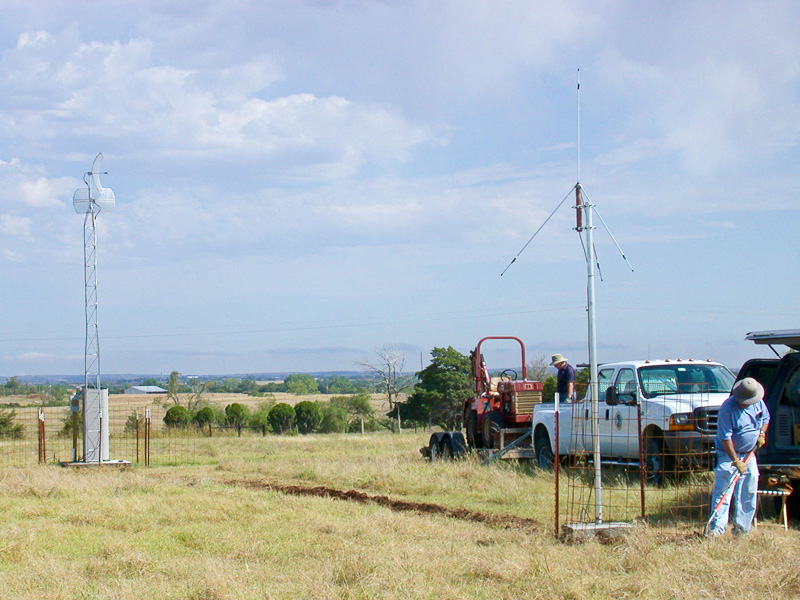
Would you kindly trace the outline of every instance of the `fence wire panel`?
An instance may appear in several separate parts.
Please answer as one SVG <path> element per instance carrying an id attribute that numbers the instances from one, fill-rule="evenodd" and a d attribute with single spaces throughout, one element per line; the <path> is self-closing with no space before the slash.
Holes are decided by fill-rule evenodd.
<path id="1" fill-rule="evenodd" d="M 689 400 L 679 391 L 671 396 L 669 402 L 637 402 L 633 394 L 628 401 L 622 393 L 611 404 L 601 400 L 596 424 L 601 458 L 601 487 L 597 487 L 593 447 L 593 422 L 590 402 L 574 402 L 570 430 L 562 433 L 570 437 L 570 447 L 579 451 L 565 459 L 562 483 L 567 488 L 560 498 L 560 523 L 596 523 L 599 517 L 602 522 L 644 522 L 652 527 L 681 529 L 702 527 L 709 516 L 709 506 L 715 460 L 714 439 L 718 406 L 709 404 L 709 395 L 700 393 L 694 388 Z"/>
<path id="2" fill-rule="evenodd" d="M 131 399 L 116 395 L 111 398 L 108 413 L 103 419 L 103 429 L 108 428 L 108 460 L 112 462 L 126 461 L 134 465 L 153 466 L 204 464 L 215 461 L 226 447 L 237 448 L 258 439 L 263 439 L 267 432 L 264 426 L 253 427 L 247 426 L 238 427 L 206 424 L 201 427 L 189 424 L 184 427 L 169 427 L 164 424 L 165 408 L 149 399 Z M 7 406 L 0 406 L 0 467 L 79 462 L 84 462 L 82 413 L 70 413 L 69 406 L 42 407 L 38 406 Z M 77 415 L 77 427 L 74 427 L 74 415 Z M 72 436 L 74 428 L 78 435 Z"/>

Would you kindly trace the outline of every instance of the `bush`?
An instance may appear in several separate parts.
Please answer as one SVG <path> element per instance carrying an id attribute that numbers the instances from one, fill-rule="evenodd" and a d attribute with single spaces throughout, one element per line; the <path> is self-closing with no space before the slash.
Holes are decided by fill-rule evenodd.
<path id="1" fill-rule="evenodd" d="M 227 425 L 235 427 L 243 427 L 249 424 L 250 416 L 250 410 L 245 406 L 239 403 L 233 403 L 225 406 L 225 419 Z"/>
<path id="2" fill-rule="evenodd" d="M 163 419 L 164 424 L 168 428 L 184 428 L 189 424 L 192 419 L 192 413 L 184 406 L 177 405 L 168 409 Z"/>
<path id="3" fill-rule="evenodd" d="M 318 428 L 322 421 L 322 412 L 316 403 L 309 401 L 304 401 L 299 403 L 294 407 L 295 413 L 295 419 L 299 433 L 303 434 L 312 433 Z"/>
<path id="4" fill-rule="evenodd" d="M 24 426 L 14 422 L 16 417 L 16 410 L 0 409 L 0 437 L 15 439 L 22 439 L 24 436 Z"/>
<path id="5" fill-rule="evenodd" d="M 272 408 L 269 413 L 269 421 L 273 431 L 277 433 L 284 433 L 292 428 L 295 422 L 295 411 L 293 407 L 285 403 L 279 403 Z"/>
<path id="6" fill-rule="evenodd" d="M 269 419 L 269 413 L 276 404 L 273 394 L 268 394 L 269 399 L 258 404 L 251 418 L 251 423 L 253 426 L 264 427 L 271 431 L 271 425 Z"/>

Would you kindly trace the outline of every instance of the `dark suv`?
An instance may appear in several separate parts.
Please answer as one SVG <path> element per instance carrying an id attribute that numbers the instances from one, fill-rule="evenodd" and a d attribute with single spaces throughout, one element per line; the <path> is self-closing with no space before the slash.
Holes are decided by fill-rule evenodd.
<path id="1" fill-rule="evenodd" d="M 771 417 L 766 443 L 757 454 L 762 484 L 772 477 L 790 481 L 795 490 L 789 500 L 789 508 L 793 518 L 800 518 L 800 352 L 789 352 L 781 356 L 773 346 L 784 345 L 796 351 L 800 349 L 800 329 L 791 330 L 751 332 L 745 338 L 757 344 L 769 345 L 777 358 L 751 359 L 742 366 L 737 376 L 737 381 L 752 376 L 764 386 L 766 403 Z"/>

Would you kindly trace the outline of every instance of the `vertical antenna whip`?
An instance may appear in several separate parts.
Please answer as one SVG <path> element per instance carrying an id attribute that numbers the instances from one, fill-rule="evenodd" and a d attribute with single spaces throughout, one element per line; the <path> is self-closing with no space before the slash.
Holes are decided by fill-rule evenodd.
<path id="1" fill-rule="evenodd" d="M 580 112 L 581 114 L 580 105 L 580 70 L 578 67 L 577 72 L 577 182 L 580 183 L 580 149 L 581 145 L 580 134 L 581 127 L 580 126 Z"/>

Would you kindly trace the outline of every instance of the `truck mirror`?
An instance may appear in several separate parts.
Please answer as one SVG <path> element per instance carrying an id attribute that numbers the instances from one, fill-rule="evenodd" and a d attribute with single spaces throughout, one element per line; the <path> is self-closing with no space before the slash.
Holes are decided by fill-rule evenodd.
<path id="1" fill-rule="evenodd" d="M 606 403 L 610 406 L 616 406 L 619 402 L 617 395 L 616 390 L 612 385 L 606 389 L 606 393 L 605 395 L 606 399 Z"/>

